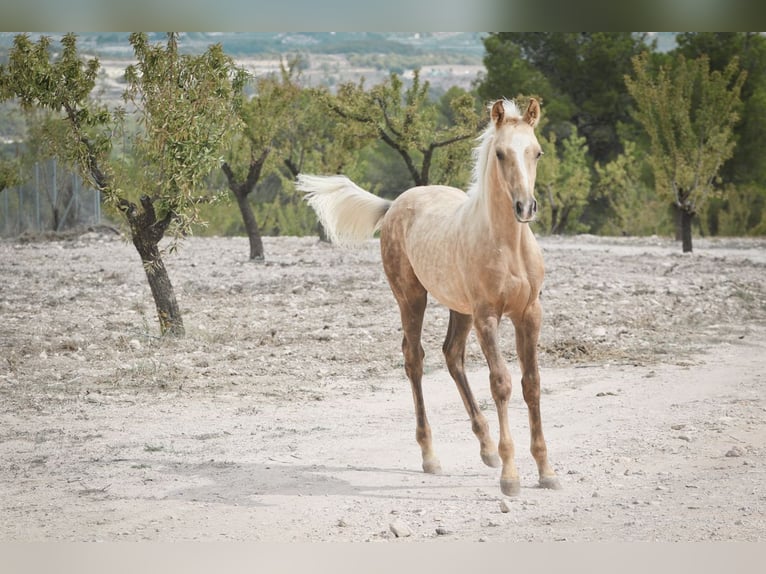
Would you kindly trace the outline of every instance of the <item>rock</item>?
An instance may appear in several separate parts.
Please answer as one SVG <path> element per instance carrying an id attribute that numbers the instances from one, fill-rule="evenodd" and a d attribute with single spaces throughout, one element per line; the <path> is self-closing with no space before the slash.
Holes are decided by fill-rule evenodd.
<path id="1" fill-rule="evenodd" d="M 744 455 L 745 454 L 742 448 L 738 446 L 735 445 L 728 451 L 725 454 L 726 457 L 740 457 Z"/>
<path id="2" fill-rule="evenodd" d="M 445 527 L 440 526 L 435 529 L 436 534 L 441 536 L 450 534 L 450 530 L 449 532 Z"/>
<path id="3" fill-rule="evenodd" d="M 398 538 L 410 537 L 413 533 L 411 529 L 407 523 L 400 519 L 397 519 L 390 523 L 389 527 L 393 534 Z"/>
<path id="4" fill-rule="evenodd" d="M 511 509 L 507 502 L 505 500 L 501 500 L 499 504 L 500 510 L 503 513 L 509 513 Z"/>

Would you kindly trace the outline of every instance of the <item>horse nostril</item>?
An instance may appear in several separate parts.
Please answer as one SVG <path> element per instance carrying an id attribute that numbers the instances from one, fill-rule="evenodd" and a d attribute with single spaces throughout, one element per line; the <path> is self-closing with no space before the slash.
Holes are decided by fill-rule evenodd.
<path id="1" fill-rule="evenodd" d="M 517 201 L 515 206 L 517 215 L 520 216 L 522 216 L 523 212 L 523 205 L 521 201 Z"/>
<path id="2" fill-rule="evenodd" d="M 537 204 L 536 200 L 533 200 L 532 205 L 532 212 L 533 214 L 536 213 L 538 207 Z"/>

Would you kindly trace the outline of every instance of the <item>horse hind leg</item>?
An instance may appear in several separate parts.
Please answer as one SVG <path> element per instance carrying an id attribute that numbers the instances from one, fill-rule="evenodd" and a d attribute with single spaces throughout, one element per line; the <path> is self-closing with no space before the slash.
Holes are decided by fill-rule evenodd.
<path id="1" fill-rule="evenodd" d="M 447 335 L 443 347 L 443 351 L 449 372 L 455 382 L 466 410 L 470 418 L 473 431 L 480 443 L 480 456 L 486 465 L 492 467 L 500 467 L 502 463 L 498 455 L 497 448 L 491 437 L 487 421 L 477 404 L 467 379 L 464 367 L 466 341 L 472 327 L 472 317 L 455 311 L 451 309 Z"/>
<path id="2" fill-rule="evenodd" d="M 425 409 L 422 385 L 424 352 L 421 341 L 422 324 L 427 302 L 427 293 L 422 287 L 417 294 L 410 293 L 408 298 L 399 300 L 403 331 L 402 349 L 405 365 L 405 370 L 411 385 L 416 417 L 416 439 L 421 449 L 422 459 L 422 467 L 425 473 L 437 474 L 441 473 L 441 465 L 433 449 L 431 429 L 428 420 Z"/>
<path id="3" fill-rule="evenodd" d="M 421 449 L 423 470 L 427 473 L 437 474 L 441 473 L 441 466 L 433 448 L 431 431 L 425 409 L 422 384 L 424 351 L 421 344 L 421 335 L 424 315 L 427 303 L 427 291 L 417 278 L 394 233 L 389 232 L 381 235 L 381 248 L 383 265 L 392 291 L 399 306 L 403 333 L 402 346 L 406 373 L 411 385 L 416 417 L 416 439 Z"/>

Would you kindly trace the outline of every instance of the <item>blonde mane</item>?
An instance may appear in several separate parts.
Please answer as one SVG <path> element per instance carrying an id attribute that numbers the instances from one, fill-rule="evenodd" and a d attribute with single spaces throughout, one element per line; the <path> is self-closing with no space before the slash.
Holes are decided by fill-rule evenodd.
<path id="1" fill-rule="evenodd" d="M 496 131 L 496 124 L 491 120 L 482 134 L 475 139 L 480 143 L 473 150 L 473 155 L 474 163 L 471 182 L 468 192 L 470 196 L 476 196 L 484 186 L 484 178 L 486 171 L 489 155 Z M 505 111 L 506 117 L 522 119 L 522 115 L 515 101 L 504 99 L 503 106 Z M 492 109 L 492 104 L 489 104 L 488 109 Z"/>

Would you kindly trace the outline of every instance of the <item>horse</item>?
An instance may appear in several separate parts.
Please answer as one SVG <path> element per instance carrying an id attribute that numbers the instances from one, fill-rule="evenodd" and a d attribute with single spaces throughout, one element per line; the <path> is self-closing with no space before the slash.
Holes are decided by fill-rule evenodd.
<path id="1" fill-rule="evenodd" d="M 489 120 L 475 147 L 472 183 L 468 192 L 442 185 L 413 186 L 391 201 L 364 190 L 343 175 L 323 176 L 300 174 L 296 184 L 318 216 L 331 242 L 342 245 L 357 244 L 379 232 L 382 263 L 391 289 L 399 307 L 403 332 L 402 349 L 406 374 L 411 384 L 416 416 L 416 440 L 421 450 L 423 472 L 440 474 L 442 465 L 435 454 L 422 389 L 424 351 L 420 341 L 428 294 L 450 310 L 448 331 L 442 348 L 448 370 L 456 384 L 480 446 L 481 460 L 490 467 L 501 467 L 500 486 L 504 495 L 513 496 L 520 492 L 520 479 L 514 459 L 515 451 L 507 416 L 512 387 L 510 374 L 498 342 L 498 325 L 503 317 L 508 317 L 514 326 L 516 347 L 522 374 L 521 387 L 528 410 L 531 441 L 530 450 L 538 469 L 540 488 L 562 488 L 549 462 L 540 413 L 540 382 L 537 348 L 542 319 L 540 292 L 544 277 L 544 261 L 529 223 L 536 217 L 537 205 L 534 195 L 537 162 L 543 153 L 534 132 L 541 115 L 539 102 L 532 97 L 523 115 L 515 102 L 503 99 L 488 106 Z M 499 440 L 496 448 L 487 422 L 472 393 L 464 368 L 466 339 L 473 328 L 489 368 L 489 382 L 499 421 Z"/>

